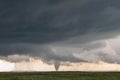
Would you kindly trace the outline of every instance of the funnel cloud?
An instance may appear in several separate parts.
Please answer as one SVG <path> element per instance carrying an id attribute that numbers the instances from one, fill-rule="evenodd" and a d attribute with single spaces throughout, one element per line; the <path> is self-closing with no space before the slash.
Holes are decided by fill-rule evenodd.
<path id="1" fill-rule="evenodd" d="M 60 66 L 60 62 L 59 61 L 55 61 L 54 64 L 56 71 L 58 71 Z"/>

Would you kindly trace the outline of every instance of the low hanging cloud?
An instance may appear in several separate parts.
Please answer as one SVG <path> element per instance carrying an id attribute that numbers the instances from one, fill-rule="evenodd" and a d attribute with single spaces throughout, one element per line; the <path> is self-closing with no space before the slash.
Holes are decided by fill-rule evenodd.
<path id="1" fill-rule="evenodd" d="M 44 47 L 39 45 L 35 45 L 29 44 L 30 45 L 24 44 L 14 44 L 14 45 L 12 44 L 13 47 L 9 46 L 5 47 L 5 49 L 10 49 L 11 47 L 11 50 L 7 50 L 2 52 L 1 50 L 3 50 L 4 49 L 0 49 L 0 51 L 4 54 L 3 56 L 5 57 L 1 57 L 1 59 L 3 59 L 13 62 L 30 61 L 28 60 L 32 57 L 36 59 L 40 59 L 44 62 L 50 65 L 50 64 L 54 64 L 56 69 L 57 70 L 58 70 L 60 65 L 63 65 L 60 63 L 64 62 L 75 63 L 83 62 L 92 63 L 98 63 L 100 61 L 111 63 L 118 63 L 119 65 L 120 61 L 119 59 L 120 57 L 114 50 L 109 43 L 110 42 L 105 41 L 101 42 L 103 41 L 97 41 L 99 42 L 94 42 L 90 44 L 86 44 L 85 46 L 85 44 L 80 47 L 81 46 L 77 47 L 63 47 L 65 46 L 61 47 L 60 45 L 60 47 L 44 45 Z M 93 46 L 91 47 L 88 46 Z M 6 56 L 4 56 L 5 55 L 6 53 Z M 23 47 L 23 51 L 22 49 Z"/>
<path id="2" fill-rule="evenodd" d="M 0 54 L 0 58 L 8 60 L 14 62 L 18 62 L 24 60 L 29 60 L 29 56 L 30 57 L 38 58 L 49 64 L 55 64 L 56 69 L 59 68 L 60 62 L 67 62 L 65 61 L 74 62 L 95 62 L 102 61 L 112 63 L 117 62 L 115 63 L 120 63 L 119 58 L 120 58 L 119 54 L 115 52 L 111 45 L 110 46 L 108 42 L 104 42 L 104 40 L 114 38 L 120 34 L 120 29 L 119 25 L 120 25 L 119 21 L 120 17 L 120 7 L 119 5 L 120 1 L 118 0 L 69 0 L 50 0 L 52 1 L 46 0 L 31 0 L 21 1 L 15 0 L 17 1 L 12 1 L 6 0 L 8 1 L 1 0 L 0 3 Z"/>

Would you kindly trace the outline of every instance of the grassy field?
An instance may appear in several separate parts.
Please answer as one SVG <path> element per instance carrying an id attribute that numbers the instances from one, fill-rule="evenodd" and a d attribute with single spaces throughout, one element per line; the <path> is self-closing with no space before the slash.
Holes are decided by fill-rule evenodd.
<path id="1" fill-rule="evenodd" d="M 120 80 L 120 72 L 1 72 L 0 75 L 0 80 Z"/>

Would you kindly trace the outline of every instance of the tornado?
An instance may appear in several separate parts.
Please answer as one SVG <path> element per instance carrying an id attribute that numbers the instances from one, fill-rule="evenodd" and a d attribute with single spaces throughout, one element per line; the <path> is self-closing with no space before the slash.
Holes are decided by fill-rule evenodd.
<path id="1" fill-rule="evenodd" d="M 55 61 L 54 64 L 55 70 L 58 71 L 60 66 L 60 62 L 59 61 Z"/>

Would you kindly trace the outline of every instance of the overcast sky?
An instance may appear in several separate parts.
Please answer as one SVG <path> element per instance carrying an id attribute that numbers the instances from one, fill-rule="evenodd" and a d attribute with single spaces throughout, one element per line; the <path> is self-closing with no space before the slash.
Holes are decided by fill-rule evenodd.
<path id="1" fill-rule="evenodd" d="M 32 57 L 36 59 L 40 59 L 41 60 L 47 64 L 54 64 L 56 68 L 57 69 L 62 62 L 77 63 L 83 62 L 94 63 L 101 61 L 109 63 L 115 63 L 120 64 L 119 42 L 120 30 L 120 4 L 119 6 L 120 1 L 118 0 L 0 0 L 0 59 L 3 59 L 12 62 L 29 61 L 29 58 Z M 67 65 L 69 64 L 65 64 L 63 65 Z"/>

